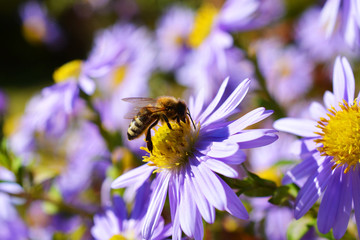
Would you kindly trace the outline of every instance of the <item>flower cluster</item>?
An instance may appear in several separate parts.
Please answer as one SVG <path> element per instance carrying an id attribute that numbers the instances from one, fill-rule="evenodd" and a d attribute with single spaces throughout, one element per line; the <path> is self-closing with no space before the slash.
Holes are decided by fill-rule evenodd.
<path id="1" fill-rule="evenodd" d="M 1 78 L 15 80 L 0 85 L 0 205 L 3 210 L 0 214 L 0 239 L 99 239 L 103 240 L 162 239 L 355 239 L 360 236 L 360 120 L 360 94 L 355 95 L 358 77 L 360 30 L 360 5 L 357 0 L 297 1 L 269 0 L 177 1 L 166 0 L 158 2 L 123 0 L 45 1 L 30 0 L 18 5 L 17 15 L 9 15 L 9 28 L 4 39 L 5 53 L 10 53 Z M 18 85 L 31 87 L 31 94 L 25 94 Z M 5 5 L 7 13 L 19 3 Z M 19 25 L 21 31 L 12 30 Z"/>

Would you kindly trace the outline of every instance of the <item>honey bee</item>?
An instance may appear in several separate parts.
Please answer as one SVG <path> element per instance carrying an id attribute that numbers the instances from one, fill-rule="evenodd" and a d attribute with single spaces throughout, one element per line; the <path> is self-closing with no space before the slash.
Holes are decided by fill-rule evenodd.
<path id="1" fill-rule="evenodd" d="M 159 121 L 163 123 L 166 123 L 170 130 L 172 128 L 168 120 L 176 120 L 177 123 L 180 124 L 180 122 L 186 123 L 190 118 L 195 129 L 195 125 L 192 120 L 188 109 L 186 103 L 182 100 L 167 96 L 163 96 L 156 99 L 150 98 L 133 97 L 129 98 L 124 98 L 123 101 L 129 102 L 134 104 L 137 106 L 133 109 L 138 113 L 130 114 L 133 116 L 127 131 L 128 140 L 132 140 L 137 138 L 143 134 L 146 130 L 146 138 L 145 138 L 149 151 L 152 152 L 153 146 L 151 139 L 151 129 L 157 125 Z"/>

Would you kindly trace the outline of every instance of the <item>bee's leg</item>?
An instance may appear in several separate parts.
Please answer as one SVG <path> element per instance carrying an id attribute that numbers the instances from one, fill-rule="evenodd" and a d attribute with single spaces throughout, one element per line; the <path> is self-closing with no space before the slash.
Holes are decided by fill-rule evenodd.
<path id="1" fill-rule="evenodd" d="M 164 115 L 162 115 L 163 120 L 164 120 L 169 128 L 169 129 L 173 129 L 172 128 L 167 117 Z"/>
<path id="2" fill-rule="evenodd" d="M 177 123 L 180 125 L 180 117 L 178 115 L 176 118 Z"/>
<path id="3" fill-rule="evenodd" d="M 152 152 L 153 148 L 153 146 L 151 138 L 151 129 L 155 126 L 156 126 L 159 120 L 158 118 L 154 123 L 151 124 L 147 131 L 146 135 L 146 139 L 147 147 L 150 152 Z"/>

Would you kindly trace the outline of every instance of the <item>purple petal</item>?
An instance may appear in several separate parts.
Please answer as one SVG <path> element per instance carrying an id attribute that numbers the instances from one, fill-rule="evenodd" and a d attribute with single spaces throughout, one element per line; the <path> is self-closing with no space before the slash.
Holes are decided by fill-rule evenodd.
<path id="1" fill-rule="evenodd" d="M 206 222 L 211 223 L 213 223 L 215 220 L 215 210 L 213 206 L 211 206 L 202 193 L 198 185 L 193 182 L 195 181 L 194 179 L 189 177 L 189 178 L 186 182 L 188 181 L 190 192 L 191 190 L 192 194 L 196 200 L 196 203 L 200 213 Z"/>
<path id="2" fill-rule="evenodd" d="M 334 68 L 333 79 L 333 91 L 337 102 L 342 102 L 344 98 L 348 103 L 352 103 L 354 99 L 355 83 L 354 76 L 350 65 L 346 58 L 342 57 L 343 58 L 337 57 Z"/>
<path id="3" fill-rule="evenodd" d="M 218 177 L 226 194 L 227 201 L 226 202 L 225 210 L 235 217 L 242 219 L 247 219 L 250 217 L 249 216 L 246 209 L 239 198 L 229 186 L 219 177 Z"/>
<path id="4" fill-rule="evenodd" d="M 331 228 L 334 224 L 337 210 L 339 206 L 340 194 L 339 196 L 341 186 L 340 177 L 340 171 L 336 170 L 335 171 L 332 177 L 329 181 L 328 187 L 326 189 L 319 208 L 317 224 L 318 224 L 318 228 L 321 233 L 325 234 L 330 231 Z"/>
<path id="5" fill-rule="evenodd" d="M 287 118 L 283 118 L 274 122 L 273 127 L 278 130 L 280 131 L 284 131 L 290 133 L 300 136 L 305 137 L 317 137 L 318 135 L 314 133 L 318 131 L 317 127 L 316 129 L 317 122 L 312 120 L 306 119 Z"/>
<path id="6" fill-rule="evenodd" d="M 325 91 L 325 93 L 323 97 L 323 100 L 326 108 L 329 109 L 333 106 L 336 106 L 337 103 L 336 103 L 334 94 L 333 93 L 329 91 Z"/>
<path id="7" fill-rule="evenodd" d="M 205 154 L 209 156 L 209 157 L 218 158 L 226 157 L 234 155 L 237 151 L 238 151 L 239 147 L 237 144 L 227 141 L 223 141 L 225 142 L 213 142 L 210 148 L 210 151 L 209 151 Z"/>
<path id="8" fill-rule="evenodd" d="M 235 153 L 235 154 L 228 157 L 226 157 L 218 158 L 218 160 L 223 162 L 227 164 L 236 165 L 243 163 L 246 159 L 246 155 L 244 151 L 240 149 Z"/>
<path id="9" fill-rule="evenodd" d="M 359 189 L 360 183 L 360 175 L 359 168 L 357 165 L 352 174 L 352 191 L 354 207 L 356 223 L 357 224 L 358 234 L 360 236 L 360 195 L 360 187 Z"/>
<path id="10" fill-rule="evenodd" d="M 134 184 L 139 187 L 147 180 L 153 171 L 156 167 L 151 167 L 146 164 L 131 170 L 127 172 L 115 179 L 111 185 L 111 188 L 117 189 L 118 188 L 123 188 Z"/>
<path id="11" fill-rule="evenodd" d="M 216 96 L 215 97 L 204 111 L 201 116 L 200 116 L 198 120 L 201 122 L 203 122 L 214 110 L 219 103 L 222 97 L 229 80 L 229 78 L 226 78 L 221 85 L 218 91 Z"/>
<path id="12" fill-rule="evenodd" d="M 351 182 L 351 175 L 347 173 L 344 173 L 342 168 L 341 173 L 341 188 L 339 192 L 338 193 L 340 197 L 339 205 L 337 210 L 337 214 L 335 219 L 335 223 L 333 227 L 333 232 L 334 236 L 336 239 L 340 239 L 345 233 L 346 232 L 352 208 L 352 203 Z"/>
<path id="13" fill-rule="evenodd" d="M 146 239 L 150 239 L 153 234 L 153 233 L 161 215 L 164 205 L 165 202 L 168 185 L 171 174 L 167 172 L 161 172 L 154 181 L 155 188 L 152 196 L 150 202 L 145 218 L 144 224 L 142 230 L 142 236 Z"/>
<path id="14" fill-rule="evenodd" d="M 245 96 L 249 88 L 250 83 L 250 79 L 244 79 L 238 86 L 225 101 L 222 105 L 213 112 L 203 123 L 205 125 L 206 125 L 212 122 L 216 122 L 218 120 L 222 119 L 232 113 L 235 108 L 239 105 Z"/>
<path id="15" fill-rule="evenodd" d="M 96 87 L 95 82 L 91 79 L 90 79 L 86 76 L 84 76 L 79 79 L 79 85 L 80 87 L 86 94 L 91 95 L 95 92 Z"/>
<path id="16" fill-rule="evenodd" d="M 200 215 L 195 203 L 194 200 L 190 194 L 189 181 L 189 179 L 185 179 L 185 181 L 182 189 L 181 190 L 181 199 L 179 207 L 179 211 L 181 212 L 180 216 L 180 224 L 182 229 L 186 235 L 192 238 L 198 239 L 202 239 L 202 237 L 201 233 L 203 233 L 203 230 L 197 228 L 199 227 L 203 228 L 202 223 L 200 227 L 196 224 L 199 220 L 196 218 L 200 218 L 201 222 L 201 215 Z"/>
<path id="17" fill-rule="evenodd" d="M 204 101 L 205 97 L 205 90 L 203 89 L 201 89 L 199 93 L 197 95 L 195 99 L 192 97 L 190 97 L 189 102 L 189 110 L 192 117 L 195 120 L 199 118 L 201 111 L 203 108 Z"/>
<path id="18" fill-rule="evenodd" d="M 310 112 L 312 118 L 316 120 L 320 120 L 320 118 L 325 117 L 327 113 L 326 109 L 319 103 L 317 102 L 312 102 L 309 108 Z"/>
<path id="19" fill-rule="evenodd" d="M 328 0 L 325 4 L 321 12 L 321 13 L 320 19 L 321 25 L 325 27 L 326 37 L 329 38 L 332 34 L 334 30 L 337 17 L 338 11 L 340 4 L 340 0 Z"/>
<path id="20" fill-rule="evenodd" d="M 327 185 L 328 181 L 332 175 L 331 172 L 331 167 L 334 165 L 329 161 L 323 164 L 319 169 L 318 172 L 308 178 L 306 182 L 299 192 L 295 204 L 295 210 L 294 215 L 296 219 L 300 218 L 310 209 L 320 196 L 322 192 L 323 192 Z"/>
<path id="21" fill-rule="evenodd" d="M 181 232 L 178 207 L 179 207 L 179 181 L 177 177 L 177 175 L 173 175 L 170 180 L 169 183 L 169 200 L 171 217 L 173 226 L 172 227 L 172 235 L 173 239 L 181 239 Z"/>
<path id="22" fill-rule="evenodd" d="M 316 171 L 321 163 L 318 163 L 313 156 L 309 156 L 309 157 L 305 159 L 297 165 L 294 168 L 287 172 L 282 181 L 283 184 L 288 184 L 293 182 L 295 183 L 305 177 L 311 175 L 313 175 Z"/>
<path id="23" fill-rule="evenodd" d="M 222 187 L 221 183 L 213 172 L 204 165 L 203 164 L 199 164 L 198 166 L 191 164 L 191 169 L 194 175 L 193 181 L 197 188 L 198 189 L 200 189 L 202 194 L 204 195 L 211 205 L 220 210 L 224 210 L 225 209 L 226 197 L 224 189 Z"/>
<path id="24" fill-rule="evenodd" d="M 261 107 L 251 111 L 240 118 L 229 124 L 228 129 L 229 127 L 230 135 L 237 133 L 242 130 L 249 126 L 250 126 L 266 118 L 272 114 L 274 112 L 272 111 L 266 111 L 265 108 Z"/>
<path id="25" fill-rule="evenodd" d="M 246 149 L 260 147 L 265 146 L 272 143 L 278 139 L 278 137 L 276 133 L 278 131 L 271 129 L 261 129 L 261 131 L 265 131 L 265 134 L 264 134 L 258 138 L 252 139 L 247 140 L 249 141 L 245 141 L 239 142 L 239 145 L 241 149 Z M 240 139 L 242 134 L 238 134 L 240 136 L 238 136 Z M 255 130 L 250 130 L 253 131 L 257 131 Z"/>
<path id="26" fill-rule="evenodd" d="M 204 164 L 210 169 L 213 171 L 228 177 L 233 178 L 237 178 L 238 176 L 238 172 L 234 169 L 228 165 L 223 162 L 213 159 L 208 159 L 208 160 L 202 163 L 203 164 Z"/>

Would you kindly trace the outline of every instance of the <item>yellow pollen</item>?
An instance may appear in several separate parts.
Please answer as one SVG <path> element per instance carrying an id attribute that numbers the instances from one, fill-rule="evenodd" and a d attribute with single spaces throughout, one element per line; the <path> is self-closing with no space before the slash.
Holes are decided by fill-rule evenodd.
<path id="1" fill-rule="evenodd" d="M 113 80 L 112 82 L 114 87 L 116 87 L 120 85 L 124 79 L 126 74 L 127 69 L 125 65 L 118 67 L 115 71 L 113 76 Z"/>
<path id="2" fill-rule="evenodd" d="M 360 109 L 356 100 L 350 107 L 346 101 L 338 105 L 342 108 L 338 111 L 333 107 L 327 110 L 330 112 L 328 113 L 329 119 L 321 118 L 317 126 L 321 131 L 316 133 L 322 137 L 314 141 L 318 143 L 323 145 L 318 148 L 322 156 L 332 156 L 335 164 L 333 168 L 344 166 L 346 167 L 343 173 L 346 173 L 360 162 Z"/>
<path id="3" fill-rule="evenodd" d="M 123 236 L 119 234 L 115 234 L 117 235 L 113 235 L 109 240 L 125 240 L 127 239 Z"/>
<path id="4" fill-rule="evenodd" d="M 167 124 L 161 125 L 155 132 L 154 136 L 152 136 L 153 150 L 151 153 L 147 148 L 140 148 L 146 151 L 151 155 L 147 156 L 144 156 L 142 160 L 152 166 L 156 166 L 159 168 L 154 172 L 157 172 L 165 169 L 170 170 L 178 169 L 179 168 L 188 162 L 189 157 L 193 155 L 193 147 L 197 137 L 199 131 L 195 131 L 189 123 L 189 121 L 186 123 L 180 122 L 180 125 L 176 122 L 170 122 L 172 129 L 168 128 Z M 199 130 L 199 124 L 197 128 Z"/>
<path id="5" fill-rule="evenodd" d="M 77 78 L 80 74 L 82 65 L 82 61 L 80 60 L 73 60 L 63 65 L 57 69 L 55 71 L 53 74 L 53 78 L 56 83 L 62 82 L 72 77 Z"/>
<path id="6" fill-rule="evenodd" d="M 194 21 L 194 25 L 192 31 L 189 35 L 188 41 L 188 45 L 193 48 L 196 48 L 200 46 L 202 42 L 206 39 L 211 32 L 214 21 L 218 13 L 218 9 L 211 4 L 209 3 L 205 3 L 198 11 Z"/>

